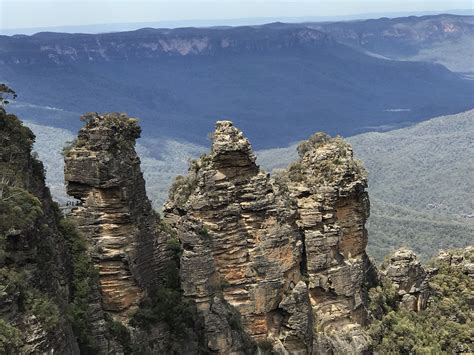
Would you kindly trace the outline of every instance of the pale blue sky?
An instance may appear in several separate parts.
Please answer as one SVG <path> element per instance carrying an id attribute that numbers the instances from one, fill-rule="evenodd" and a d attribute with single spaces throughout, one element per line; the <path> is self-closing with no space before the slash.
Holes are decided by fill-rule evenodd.
<path id="1" fill-rule="evenodd" d="M 157 1 L 89 0 L 84 1 L 70 0 L 0 0 L 0 29 L 19 28 L 30 28 L 60 26 L 70 26 L 113 23 L 128 23 L 166 21 L 232 19 L 264 17 L 272 18 L 322 16 L 351 15 L 365 13 L 371 13 L 423 11 L 440 11 L 454 9 L 472 9 L 473 4 L 472 0 L 451 0 L 447 1 L 431 0 L 422 1 L 414 0 L 363 0 L 287 1 L 276 1 L 266 0 L 248 1 L 225 0 L 211 1 L 189 0 Z"/>

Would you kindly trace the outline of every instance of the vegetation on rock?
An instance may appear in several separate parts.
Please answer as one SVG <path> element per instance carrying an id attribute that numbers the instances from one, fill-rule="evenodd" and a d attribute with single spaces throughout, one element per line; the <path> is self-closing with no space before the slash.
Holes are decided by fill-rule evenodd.
<path id="1" fill-rule="evenodd" d="M 373 351 L 380 354 L 393 353 L 402 354 L 425 353 L 469 353 L 474 351 L 474 330 L 473 326 L 474 322 L 473 309 L 474 295 L 472 287 L 472 274 L 468 274 L 464 268 L 436 257 L 430 262 L 431 266 L 437 268 L 437 272 L 430 281 L 433 294 L 426 309 L 416 312 L 400 308 L 397 303 L 397 292 L 387 279 L 379 286 L 370 290 L 370 310 L 374 319 L 368 330 L 373 340 Z M 474 262 L 474 251 L 471 247 L 465 256 L 469 263 Z M 449 253 L 456 255 L 460 251 L 453 251 Z"/>
<path id="2" fill-rule="evenodd" d="M 94 339 L 94 335 L 90 326 L 94 311 L 91 307 L 91 303 L 92 291 L 97 287 L 98 277 L 98 273 L 94 268 L 92 261 L 88 253 L 85 239 L 78 231 L 73 221 L 67 218 L 63 218 L 59 223 L 60 230 L 66 241 L 67 245 L 72 261 L 72 275 L 71 300 L 69 304 L 68 314 L 72 324 L 74 332 L 77 337 L 79 346 L 82 352 L 86 354 L 91 354 L 97 351 Z"/>

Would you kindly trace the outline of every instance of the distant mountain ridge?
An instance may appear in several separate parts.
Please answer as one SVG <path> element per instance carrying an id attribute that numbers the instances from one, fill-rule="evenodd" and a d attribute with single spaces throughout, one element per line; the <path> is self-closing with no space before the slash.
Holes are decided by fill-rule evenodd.
<path id="1" fill-rule="evenodd" d="M 282 146 L 306 138 L 306 132 L 322 130 L 332 134 L 352 135 L 368 131 L 392 129 L 436 116 L 464 111 L 473 108 L 474 82 L 435 63 L 389 60 L 370 54 L 366 50 L 338 42 L 332 34 L 311 28 L 312 24 L 289 24 L 276 23 L 263 26 L 218 28 L 146 29 L 136 31 L 94 35 L 78 34 L 42 33 L 32 36 L 0 36 L 0 80 L 6 82 L 20 94 L 18 104 L 11 109 L 29 121 L 61 128 L 77 129 L 80 123 L 76 117 L 87 111 L 106 112 L 123 111 L 140 118 L 145 137 L 153 139 L 170 138 L 204 145 L 206 136 L 217 119 L 231 119 L 247 133 L 258 149 Z"/>
<path id="2" fill-rule="evenodd" d="M 0 36 L 0 44 L 2 48 L 1 64 L 33 64 L 35 60 L 42 61 L 49 60 L 58 64 L 86 60 L 92 61 L 129 60 L 133 58 L 158 58 L 165 55 L 214 55 L 228 52 L 292 48 L 313 46 L 319 42 L 327 43 L 333 40 L 355 47 L 360 47 L 372 52 L 397 58 L 403 55 L 415 55 L 422 48 L 437 42 L 458 40 L 465 36 L 474 36 L 474 16 L 465 16 L 444 14 L 431 16 L 370 19 L 339 22 L 307 22 L 294 24 L 278 22 L 255 26 L 200 28 L 144 28 L 133 31 L 93 34 L 76 34 L 49 32 L 41 32 L 31 36 L 20 35 L 12 36 Z"/>
<path id="3" fill-rule="evenodd" d="M 38 33 L 32 36 L 16 36 L 10 37 L 0 36 L 0 46 L 2 53 L 0 64 L 25 64 L 29 65 L 50 63 L 61 64 L 80 62 L 115 61 L 120 60 L 129 61 L 133 60 L 158 59 L 170 56 L 211 55 L 243 53 L 247 52 L 313 48 L 318 46 L 335 44 L 329 36 L 318 30 L 306 28 L 285 28 L 279 31 L 264 27 L 238 27 L 226 29 L 186 28 L 172 29 L 160 29 L 146 28 L 129 32 L 98 34 L 71 34 L 48 32 Z"/>
<path id="4" fill-rule="evenodd" d="M 442 15 L 417 17 L 413 16 L 397 18 L 384 18 L 373 20 L 338 22 L 323 24 L 311 24 L 307 27 L 318 29 L 329 34 L 338 41 L 345 44 L 394 59 L 403 60 L 418 60 L 429 61 L 442 64 L 455 71 L 466 72 L 474 72 L 474 49 L 472 45 L 474 38 L 474 16 L 462 16 L 443 14 Z"/>

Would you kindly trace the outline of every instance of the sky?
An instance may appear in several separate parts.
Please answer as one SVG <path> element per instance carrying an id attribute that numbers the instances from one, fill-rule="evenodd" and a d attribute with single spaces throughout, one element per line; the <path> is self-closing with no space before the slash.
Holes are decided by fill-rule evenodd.
<path id="1" fill-rule="evenodd" d="M 472 0 L 451 0 L 447 1 L 433 0 L 420 1 L 416 0 L 328 0 L 298 1 L 282 0 L 278 1 L 264 0 L 249 1 L 223 0 L 208 1 L 194 0 L 140 0 L 136 1 L 128 0 L 87 0 L 83 1 L 71 0 L 0 0 L 0 30 L 28 28 L 40 28 L 62 26 L 71 26 L 101 24 L 150 22 L 190 20 L 207 20 L 253 18 L 273 18 L 350 15 L 373 13 L 440 11 L 456 9 L 472 9 L 473 4 Z"/>

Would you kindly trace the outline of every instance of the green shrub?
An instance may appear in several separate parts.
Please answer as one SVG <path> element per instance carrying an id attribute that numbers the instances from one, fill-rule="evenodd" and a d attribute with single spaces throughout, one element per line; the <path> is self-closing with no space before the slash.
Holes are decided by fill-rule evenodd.
<path id="1" fill-rule="evenodd" d="M 301 163 L 302 162 L 294 162 L 289 166 L 288 171 L 288 175 L 289 179 L 295 182 L 300 182 L 304 180 L 304 176 L 303 167 Z"/>
<path id="2" fill-rule="evenodd" d="M 81 352 L 87 354 L 93 354 L 97 352 L 94 336 L 91 331 L 90 323 L 93 316 L 93 310 L 89 307 L 98 282 L 98 273 L 95 269 L 87 250 L 87 245 L 85 239 L 77 230 L 73 222 L 68 219 L 62 219 L 59 226 L 60 230 L 66 241 L 67 246 L 72 259 L 73 272 L 71 292 L 72 300 L 69 305 L 68 315 L 73 327 L 73 329 L 77 337 Z"/>
<path id="3" fill-rule="evenodd" d="M 132 342 L 130 333 L 127 327 L 119 321 L 114 320 L 109 314 L 105 314 L 105 318 L 107 326 L 109 332 L 112 336 L 122 347 L 125 354 L 133 354 L 133 349 Z"/>
<path id="4" fill-rule="evenodd" d="M 318 132 L 314 134 L 309 138 L 309 139 L 300 143 L 297 147 L 297 151 L 299 155 L 301 158 L 309 151 L 315 149 L 321 145 L 327 142 L 331 139 L 330 136 L 323 132 Z"/>
<path id="5" fill-rule="evenodd" d="M 474 294 L 472 290 L 472 280 L 460 268 L 436 261 L 433 265 L 439 268 L 438 273 L 431 279 L 430 284 L 434 292 L 426 309 L 417 313 L 398 308 L 394 288 L 386 283 L 381 287 L 370 290 L 370 306 L 371 314 L 380 316 L 372 322 L 369 328 L 369 333 L 373 340 L 373 349 L 375 353 L 393 353 L 402 354 L 425 353 L 457 353 L 474 351 L 472 340 L 474 336 L 472 306 L 474 299 Z"/>
<path id="6" fill-rule="evenodd" d="M 60 315 L 59 310 L 57 305 L 44 295 L 40 294 L 39 290 L 34 290 L 28 294 L 26 302 L 27 312 L 33 314 L 40 322 L 45 330 L 48 331 L 52 330 L 58 327 L 59 323 L 59 319 Z"/>
<path id="7" fill-rule="evenodd" d="M 31 228 L 38 217 L 43 214 L 42 205 L 40 201 L 34 195 L 23 189 L 15 187 L 11 187 L 6 185 L 0 185 L 0 234 L 5 234 L 12 230 L 21 230 Z"/>
<path id="8" fill-rule="evenodd" d="M 22 346 L 22 338 L 21 333 L 19 329 L 6 322 L 4 319 L 0 318 L 0 353 L 5 354 L 13 354 L 18 353 L 18 349 Z"/>
<path id="9" fill-rule="evenodd" d="M 131 325 L 140 327 L 146 330 L 150 329 L 152 325 L 162 322 L 168 325 L 171 333 L 179 335 L 183 333 L 185 326 L 192 326 L 192 310 L 190 304 L 183 300 L 182 294 L 180 290 L 166 287 L 160 287 L 151 294 L 148 300 L 142 303 L 138 311 L 136 312 L 131 321 Z"/>
<path id="10" fill-rule="evenodd" d="M 204 227 L 203 227 L 198 230 L 198 234 L 205 239 L 210 239 L 211 237 L 208 230 Z"/>

